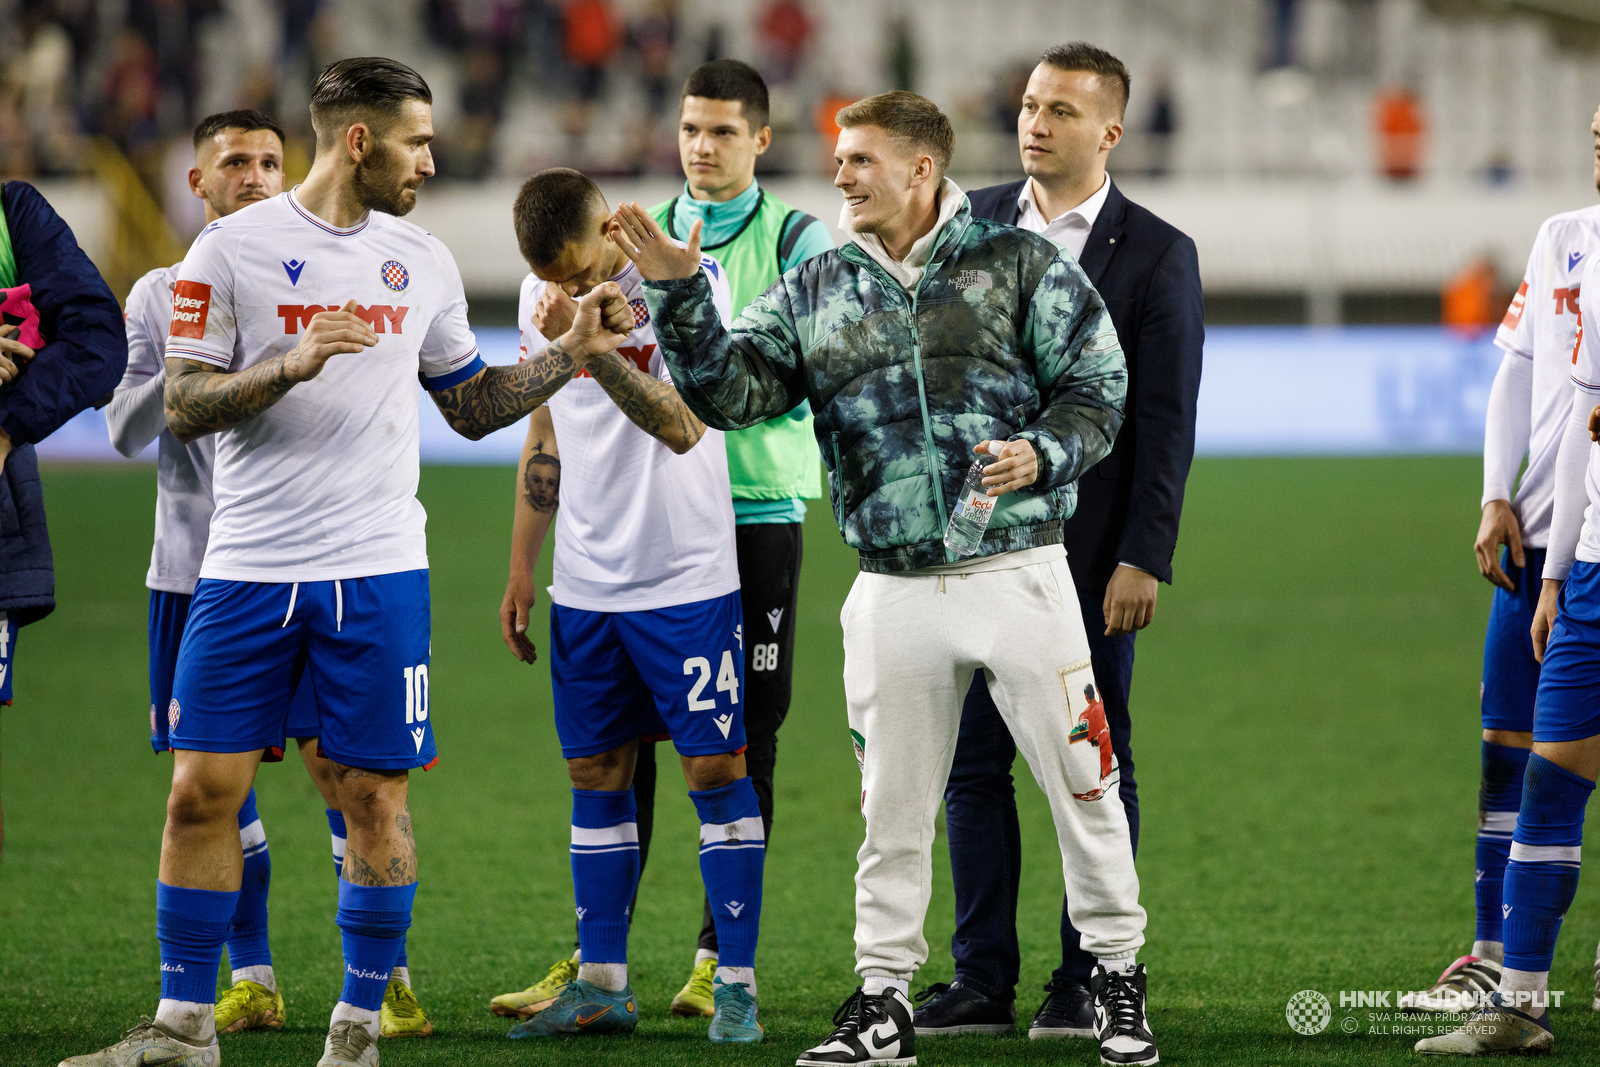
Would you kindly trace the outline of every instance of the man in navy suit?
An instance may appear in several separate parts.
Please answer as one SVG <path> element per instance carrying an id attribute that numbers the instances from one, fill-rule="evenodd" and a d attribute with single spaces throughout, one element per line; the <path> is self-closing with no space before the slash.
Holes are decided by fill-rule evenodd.
<path id="1" fill-rule="evenodd" d="M 1105 173 L 1108 153 L 1120 140 L 1130 80 L 1124 64 L 1101 49 L 1079 42 L 1047 50 L 1030 77 L 1017 121 L 1024 179 L 970 193 L 973 214 L 1042 233 L 1073 253 L 1107 305 L 1126 358 L 1129 377 L 1125 422 L 1109 456 L 1080 478 L 1077 511 L 1064 526 L 1068 561 L 1078 592 L 1116 765 L 1106 782 L 1116 781 L 1136 853 L 1139 823 L 1128 703 L 1136 633 L 1153 620 L 1160 581 L 1169 582 L 1185 484 L 1192 457 L 1203 339 L 1203 301 L 1195 244 L 1183 233 L 1127 199 Z M 925 990 L 915 1021 L 918 1035 L 1012 1031 L 1019 956 L 1015 925 L 1020 864 L 1020 838 L 1011 774 L 1016 748 L 979 671 L 966 701 L 957 750 L 946 793 L 947 823 L 955 885 L 957 928 L 952 943 L 957 979 Z M 1095 958 L 1082 951 L 1064 905 L 1061 920 L 1063 962 L 1045 989 L 1049 995 L 1032 1022 L 1029 1037 L 1095 1036 L 1091 975 L 1099 980 Z M 1108 788 L 1105 798 L 1082 802 L 1115 803 Z M 1143 982 L 1142 966 L 1130 980 Z"/>

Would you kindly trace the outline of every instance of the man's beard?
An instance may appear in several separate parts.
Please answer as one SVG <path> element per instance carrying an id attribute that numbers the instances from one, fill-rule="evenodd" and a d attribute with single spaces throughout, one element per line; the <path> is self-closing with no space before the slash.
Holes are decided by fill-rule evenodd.
<path id="1" fill-rule="evenodd" d="M 269 197 L 263 193 L 260 198 L 244 199 L 235 199 L 231 201 L 224 201 L 220 198 L 208 193 L 206 198 L 209 205 L 219 218 L 224 217 Z"/>
<path id="2" fill-rule="evenodd" d="M 403 216 L 415 207 L 417 190 L 422 182 L 407 183 L 397 178 L 400 167 L 396 165 L 393 153 L 380 144 L 357 162 L 352 184 L 358 200 L 365 209 L 380 211 L 395 216 Z"/>

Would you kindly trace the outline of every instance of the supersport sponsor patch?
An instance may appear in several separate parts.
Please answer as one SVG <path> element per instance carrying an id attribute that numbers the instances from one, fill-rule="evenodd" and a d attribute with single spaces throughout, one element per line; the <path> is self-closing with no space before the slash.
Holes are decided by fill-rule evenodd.
<path id="1" fill-rule="evenodd" d="M 1501 324 L 1508 329 L 1515 330 L 1519 325 L 1524 312 L 1528 288 L 1528 282 L 1524 279 L 1512 299 Z"/>
<path id="2" fill-rule="evenodd" d="M 169 336 L 196 339 L 204 339 L 211 298 L 211 288 L 209 284 L 184 280 L 178 280 L 174 286 L 173 310 L 169 332 Z"/>

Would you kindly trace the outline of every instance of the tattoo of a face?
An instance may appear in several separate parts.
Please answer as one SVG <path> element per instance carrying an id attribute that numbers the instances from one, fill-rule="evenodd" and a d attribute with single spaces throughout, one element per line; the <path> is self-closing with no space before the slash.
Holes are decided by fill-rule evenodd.
<path id="1" fill-rule="evenodd" d="M 535 453 L 529 457 L 523 472 L 523 486 L 525 501 L 536 511 L 547 513 L 555 511 L 559 504 L 559 490 L 561 471 L 559 456 L 542 453 Z"/>
<path id="2" fill-rule="evenodd" d="M 580 368 L 577 360 L 556 342 L 516 365 L 489 367 L 481 374 L 450 389 L 432 394 L 437 406 L 453 429 L 470 439 L 478 439 L 497 429 L 510 425 L 537 408 L 569 381 Z"/>

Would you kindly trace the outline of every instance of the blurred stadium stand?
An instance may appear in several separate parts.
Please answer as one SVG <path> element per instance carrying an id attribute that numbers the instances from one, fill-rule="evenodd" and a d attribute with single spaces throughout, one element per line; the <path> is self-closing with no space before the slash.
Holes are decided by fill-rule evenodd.
<path id="1" fill-rule="evenodd" d="M 146 268 L 174 260 L 202 218 L 182 179 L 190 158 L 187 131 L 198 116 L 233 106 L 258 106 L 276 115 L 293 137 L 290 171 L 304 173 L 310 147 L 305 101 L 316 70 L 342 55 L 387 54 L 414 64 L 434 86 L 439 177 L 426 188 L 415 216 L 455 250 L 481 322 L 506 322 L 522 270 L 509 229 L 509 208 L 517 180 L 539 167 L 566 163 L 605 177 L 608 196 L 654 202 L 676 186 L 675 95 L 684 74 L 707 56 L 730 55 L 754 61 L 772 81 L 776 143 L 763 169 L 785 198 L 831 222 L 839 203 L 825 176 L 831 145 L 823 130 L 835 102 L 902 85 L 935 98 L 958 123 L 957 181 L 971 187 L 1016 174 L 1015 101 L 1035 55 L 1047 44 L 1081 37 L 1112 49 L 1135 73 L 1125 141 L 1112 156 L 1112 171 L 1130 194 L 1196 237 L 1213 322 L 1438 322 L 1440 287 L 1481 255 L 1490 257 L 1505 295 L 1513 289 L 1540 219 L 1593 201 L 1588 123 L 1600 98 L 1600 0 L 882 0 L 261 0 L 6 0 L 0 4 L 0 174 L 37 181 L 70 222 L 120 294 Z"/>

